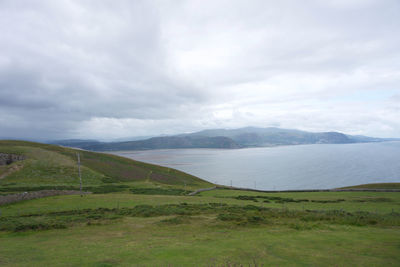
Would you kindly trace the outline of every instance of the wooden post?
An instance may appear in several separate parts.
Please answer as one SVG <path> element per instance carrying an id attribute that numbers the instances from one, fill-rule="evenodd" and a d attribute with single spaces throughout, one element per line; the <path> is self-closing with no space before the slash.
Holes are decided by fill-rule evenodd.
<path id="1" fill-rule="evenodd" d="M 78 166 L 78 170 L 80 182 L 80 193 L 81 197 L 83 196 L 82 189 L 82 182 L 81 171 L 81 167 L 80 167 L 81 165 L 79 152 L 77 152 Z"/>

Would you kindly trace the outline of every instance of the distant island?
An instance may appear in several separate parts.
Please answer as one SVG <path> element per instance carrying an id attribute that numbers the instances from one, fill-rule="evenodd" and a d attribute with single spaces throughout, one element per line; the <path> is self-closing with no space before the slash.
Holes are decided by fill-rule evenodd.
<path id="1" fill-rule="evenodd" d="M 292 129 L 286 129 L 271 127 L 266 128 L 248 127 L 234 129 L 212 129 L 186 134 L 181 134 L 170 136 L 153 137 L 142 140 L 127 141 L 119 142 L 102 142 L 95 140 L 76 140 L 78 139 L 50 141 L 49 144 L 54 144 L 94 151 L 111 151 L 134 150 L 169 149 L 198 148 L 239 149 L 237 148 L 264 147 L 290 145 L 313 144 L 343 144 L 372 142 L 395 141 L 399 141 L 400 139 L 390 138 L 378 138 L 356 135 L 348 135 L 338 132 L 310 132 Z"/>

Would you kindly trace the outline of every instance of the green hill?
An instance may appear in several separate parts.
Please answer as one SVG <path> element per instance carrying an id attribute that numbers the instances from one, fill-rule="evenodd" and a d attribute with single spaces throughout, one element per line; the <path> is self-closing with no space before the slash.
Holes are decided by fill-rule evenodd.
<path id="1" fill-rule="evenodd" d="M 79 183 L 77 161 L 77 152 L 79 152 L 82 165 L 82 171 L 83 185 L 87 187 L 120 185 L 129 185 L 134 184 L 138 185 L 146 183 L 146 187 L 152 186 L 165 187 L 171 186 L 178 187 L 187 187 L 191 189 L 206 187 L 211 185 L 211 184 L 196 177 L 177 170 L 137 161 L 113 155 L 79 150 L 53 145 L 22 141 L 0 141 L 0 154 L 5 155 L 15 155 L 20 156 L 25 159 L 6 164 L 0 165 L 0 186 L 4 192 L 6 188 L 27 187 L 27 191 L 35 187 L 41 187 L 41 188 L 58 186 L 57 190 L 69 187 L 79 187 Z"/>
<path id="2" fill-rule="evenodd" d="M 400 189 L 400 183 L 373 183 L 369 184 L 364 184 L 352 186 L 347 187 L 343 187 L 340 189 Z"/>

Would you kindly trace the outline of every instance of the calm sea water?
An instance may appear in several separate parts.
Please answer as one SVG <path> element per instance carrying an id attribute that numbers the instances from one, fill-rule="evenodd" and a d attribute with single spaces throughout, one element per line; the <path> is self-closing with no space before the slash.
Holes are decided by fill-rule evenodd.
<path id="1" fill-rule="evenodd" d="M 267 148 L 254 148 L 229 150 L 213 149 L 178 149 L 116 152 L 115 154 L 141 161 L 157 164 L 178 169 L 212 182 L 224 185 L 228 185 L 269 190 L 310 189 L 323 189 L 368 183 L 389 182 L 400 182 L 400 142 L 383 142 L 377 143 L 314 145 L 286 146 Z"/>

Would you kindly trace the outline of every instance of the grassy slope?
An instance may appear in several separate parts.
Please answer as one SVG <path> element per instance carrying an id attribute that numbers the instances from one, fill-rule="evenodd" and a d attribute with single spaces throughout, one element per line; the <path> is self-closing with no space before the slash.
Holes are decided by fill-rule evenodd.
<path id="1" fill-rule="evenodd" d="M 0 141 L 0 152 L 21 154 L 26 156 L 26 160 L 14 163 L 9 166 L 4 166 L 0 170 L 0 175 L 15 165 L 21 166 L 21 169 L 10 174 L 0 180 L 0 185 L 14 185 L 23 186 L 46 185 L 78 185 L 79 181 L 77 176 L 76 155 L 77 150 L 51 145 L 20 141 Z M 83 181 L 84 185 L 99 185 L 105 182 L 109 183 L 151 182 L 163 185 L 177 185 L 181 186 L 186 183 L 189 187 L 196 188 L 211 186 L 211 184 L 198 178 L 174 169 L 159 166 L 136 161 L 118 156 L 79 150 L 81 156 Z"/>
<path id="2" fill-rule="evenodd" d="M 353 186 L 346 187 L 340 188 L 343 189 L 400 189 L 400 183 L 373 183 L 369 184 L 365 184 Z"/>
<path id="3" fill-rule="evenodd" d="M 82 197 L 74 195 L 50 197 L 20 202 L 0 207 L 0 260 L 1 266 L 178 266 L 226 266 L 258 264 L 281 266 L 398 266 L 400 262 L 400 192 L 325 192 L 291 193 L 265 193 L 236 190 L 216 190 L 203 192 L 196 196 L 181 196 L 161 195 L 162 191 L 149 191 L 156 195 L 133 194 L 128 191 L 108 194 L 93 194 Z M 188 188 L 209 187 L 208 183 L 180 172 L 111 155 L 81 151 L 86 185 L 98 186 L 110 184 L 103 181 L 110 181 L 136 188 L 183 188 L 182 178 L 192 185 Z M 68 148 L 25 142 L 0 141 L 0 152 L 25 154 L 28 158 L 23 163 L 23 168 L 0 181 L 0 186 L 43 185 L 68 185 L 77 184 L 75 158 L 76 151 Z M 60 225 L 66 229 L 28 230 L 34 228 L 60 228 Z M 221 203 L 227 205 L 215 207 L 207 203 Z M 165 204 L 177 204 L 178 208 Z M 201 205 L 209 208 L 202 211 Z M 142 211 L 135 215 L 134 210 Z"/>

